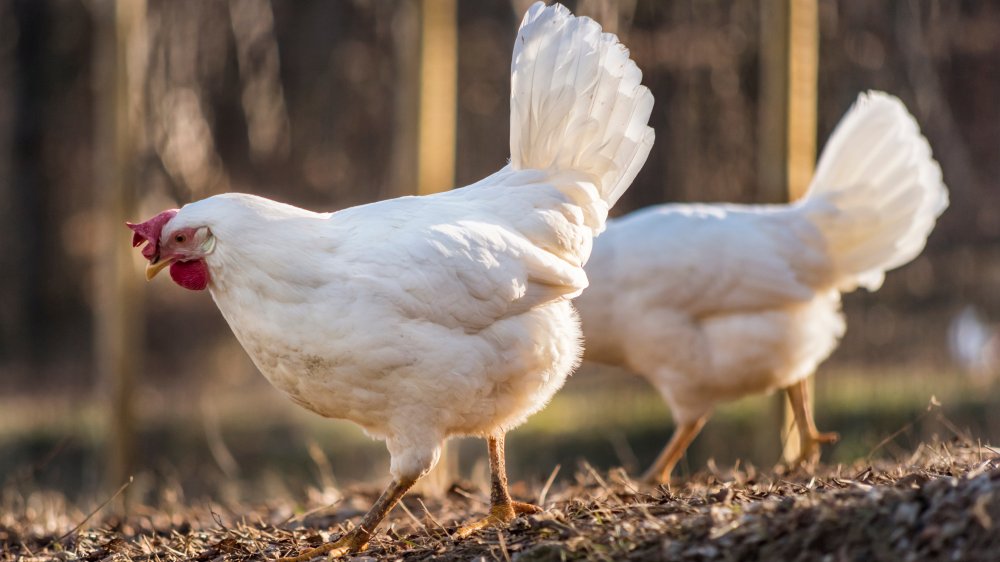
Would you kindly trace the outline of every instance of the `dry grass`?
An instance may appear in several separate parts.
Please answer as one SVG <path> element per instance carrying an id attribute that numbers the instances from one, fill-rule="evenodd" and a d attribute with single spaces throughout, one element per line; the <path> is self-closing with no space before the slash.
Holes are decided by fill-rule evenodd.
<path id="1" fill-rule="evenodd" d="M 464 542 L 451 539 L 456 523 L 483 515 L 486 495 L 459 484 L 441 501 L 408 496 L 403 509 L 397 507 L 361 558 L 420 560 L 426 559 L 551 560 L 579 559 L 762 560 L 830 559 L 835 560 L 987 560 L 1000 549 L 1000 454 L 987 446 L 934 444 L 921 446 L 903 461 L 820 468 L 813 472 L 759 472 L 751 467 L 703 471 L 687 482 L 670 488 L 639 486 L 618 470 L 604 475 L 584 465 L 571 481 L 532 490 L 515 485 L 514 496 L 545 503 L 546 512 L 517 520 L 507 531 L 486 531 Z M 188 505 L 180 497 L 157 508 L 138 506 L 125 518 L 97 514 L 78 529 L 73 529 L 88 516 L 72 507 L 59 494 L 39 492 L 23 497 L 8 489 L 0 506 L 0 561 L 71 560 L 167 561 L 266 560 L 324 542 L 356 522 L 379 490 L 367 487 L 345 490 L 333 506 L 322 505 L 329 497 L 302 511 L 291 505 Z"/>

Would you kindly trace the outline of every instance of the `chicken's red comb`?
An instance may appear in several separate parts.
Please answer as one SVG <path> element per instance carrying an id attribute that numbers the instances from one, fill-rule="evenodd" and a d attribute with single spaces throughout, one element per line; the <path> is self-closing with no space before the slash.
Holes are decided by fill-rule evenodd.
<path id="1" fill-rule="evenodd" d="M 178 209 L 171 209 L 162 212 L 144 222 L 137 224 L 126 222 L 126 226 L 133 231 L 132 246 L 137 247 L 145 242 L 149 242 L 142 250 L 143 256 L 152 261 L 158 254 L 158 242 L 164 225 L 168 222 L 178 213 Z"/>

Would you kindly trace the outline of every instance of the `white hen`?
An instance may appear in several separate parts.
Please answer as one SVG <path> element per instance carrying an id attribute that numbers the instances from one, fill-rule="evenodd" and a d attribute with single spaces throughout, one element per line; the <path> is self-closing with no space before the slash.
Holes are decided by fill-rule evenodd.
<path id="1" fill-rule="evenodd" d="M 651 481 L 664 481 L 705 422 L 716 403 L 779 388 L 788 389 L 800 431 L 802 461 L 818 456 L 818 443 L 837 438 L 816 432 L 804 381 L 835 348 L 846 327 L 840 308 L 841 294 L 861 286 L 873 291 L 880 287 L 885 272 L 917 257 L 948 199 L 939 167 L 913 118 L 898 99 L 874 91 L 860 97 L 829 138 L 806 197 L 792 204 L 755 206 L 723 205 L 666 205 L 644 209 L 608 223 L 607 232 L 598 240 L 586 269 L 592 285 L 575 303 L 583 319 L 587 359 L 625 366 L 645 376 L 662 393 L 678 426 L 670 442 L 645 477 Z"/>
<path id="2" fill-rule="evenodd" d="M 403 197 L 323 215 L 242 193 L 216 196 L 164 213 L 133 227 L 135 245 L 144 243 L 150 277 L 169 265 L 174 280 L 188 289 L 208 288 L 229 325 L 260 371 L 297 403 L 324 416 L 351 420 L 388 444 L 393 482 L 356 529 L 335 542 L 303 556 L 360 550 L 397 500 L 437 462 L 442 441 L 454 435 L 487 437 L 493 475 L 491 513 L 487 520 L 463 529 L 463 534 L 490 524 L 504 524 L 532 506 L 511 502 L 503 462 L 503 435 L 545 405 L 578 363 L 582 345 L 578 318 L 569 301 L 588 285 L 583 266 L 589 257 L 593 237 L 603 230 L 608 210 L 630 184 L 647 157 L 655 135 L 647 125 L 653 101 L 626 49 L 591 19 L 574 17 L 564 6 L 537 3 L 528 10 L 516 39 L 511 70 L 511 162 L 499 172 L 466 188 L 424 197 Z"/>

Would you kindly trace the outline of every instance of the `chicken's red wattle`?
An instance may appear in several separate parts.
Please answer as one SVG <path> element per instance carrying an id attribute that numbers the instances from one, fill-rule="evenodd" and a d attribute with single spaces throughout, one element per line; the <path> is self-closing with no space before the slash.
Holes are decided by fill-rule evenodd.
<path id="1" fill-rule="evenodd" d="M 210 277 L 209 271 L 207 265 L 204 260 L 199 259 L 185 262 L 175 262 L 170 265 L 169 273 L 174 282 L 184 288 L 195 291 L 200 291 L 206 289 L 209 283 Z"/>

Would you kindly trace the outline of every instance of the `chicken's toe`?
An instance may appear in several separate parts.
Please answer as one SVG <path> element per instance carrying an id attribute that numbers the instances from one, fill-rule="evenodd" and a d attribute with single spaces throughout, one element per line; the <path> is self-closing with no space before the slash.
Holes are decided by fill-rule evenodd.
<path id="1" fill-rule="evenodd" d="M 529 503 L 517 501 L 513 501 L 512 506 L 516 515 L 536 514 L 545 511 L 542 507 Z"/>
<path id="2" fill-rule="evenodd" d="M 276 562 L 305 562 L 324 555 L 325 559 L 338 558 L 348 554 L 360 552 L 367 548 L 368 537 L 364 534 L 351 531 L 336 541 L 324 544 L 293 557 L 284 557 L 278 558 Z"/>
<path id="3" fill-rule="evenodd" d="M 825 432 L 823 433 L 817 433 L 814 438 L 817 442 L 825 444 L 830 444 L 838 442 L 840 437 L 838 432 Z"/>
<path id="4" fill-rule="evenodd" d="M 540 507 L 529 503 L 515 501 L 508 503 L 494 505 L 490 510 L 490 515 L 480 520 L 463 525 L 457 529 L 455 536 L 458 538 L 465 538 L 481 530 L 489 528 L 505 528 L 518 516 L 528 514 L 540 513 L 544 510 Z"/>

